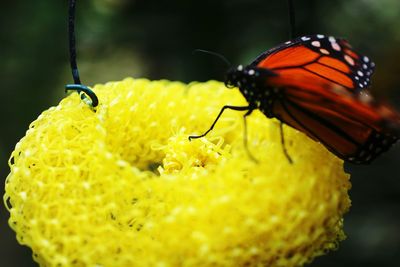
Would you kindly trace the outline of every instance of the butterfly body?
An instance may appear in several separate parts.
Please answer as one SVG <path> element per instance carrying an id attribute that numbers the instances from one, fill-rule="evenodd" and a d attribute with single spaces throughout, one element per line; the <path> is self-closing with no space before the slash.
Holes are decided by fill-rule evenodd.
<path id="1" fill-rule="evenodd" d="M 270 86 L 266 86 L 268 83 L 268 78 L 277 75 L 272 72 L 265 69 L 261 69 L 251 66 L 243 67 L 243 65 L 239 65 L 236 69 L 231 69 L 227 74 L 226 83 L 227 87 L 238 87 L 240 91 L 246 99 L 248 101 L 250 110 L 259 109 L 269 118 L 275 117 L 273 110 L 273 103 L 282 96 L 282 90 Z"/>
<path id="2" fill-rule="evenodd" d="M 353 163 L 369 163 L 380 154 L 390 148 L 400 137 L 400 115 L 390 107 L 380 103 L 373 98 L 367 89 L 370 85 L 370 79 L 375 65 L 370 59 L 355 52 L 345 40 L 321 35 L 311 35 L 297 38 L 269 50 L 262 54 L 247 66 L 240 65 L 227 73 L 226 83 L 227 87 L 238 87 L 249 104 L 248 108 L 250 112 L 254 109 L 258 109 L 270 118 L 274 117 L 304 133 L 313 139 L 320 142 L 338 157 Z"/>

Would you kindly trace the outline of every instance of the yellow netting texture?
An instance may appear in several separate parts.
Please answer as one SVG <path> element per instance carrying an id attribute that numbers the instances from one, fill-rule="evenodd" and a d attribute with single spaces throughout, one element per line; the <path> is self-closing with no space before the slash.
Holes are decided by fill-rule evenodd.
<path id="1" fill-rule="evenodd" d="M 287 149 L 295 164 L 289 164 L 282 151 L 278 121 L 268 119 L 257 110 L 248 119 L 249 148 L 259 163 L 250 160 L 243 146 L 243 112 L 227 111 L 208 137 L 188 142 L 188 134 L 200 134 L 209 127 L 223 105 L 246 105 L 245 101 L 237 89 L 229 90 L 220 82 L 193 83 L 188 85 L 177 82 L 128 79 L 93 87 L 101 102 L 95 113 L 75 93 L 63 99 L 59 105 L 44 112 L 30 126 L 25 136 L 17 145 L 10 159 L 11 171 L 7 179 L 4 199 L 10 213 L 10 225 L 16 232 L 18 241 L 32 249 L 34 258 L 41 266 L 160 266 L 300 266 L 329 250 L 335 248 L 344 235 L 342 231 L 342 217 L 351 204 L 347 194 L 350 187 L 348 176 L 343 170 L 343 162 L 303 134 L 288 127 L 284 127 Z"/>

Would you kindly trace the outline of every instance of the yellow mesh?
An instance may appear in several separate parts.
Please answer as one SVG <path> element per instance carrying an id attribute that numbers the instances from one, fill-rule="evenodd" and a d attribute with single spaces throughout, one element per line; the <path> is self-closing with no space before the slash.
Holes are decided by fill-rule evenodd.
<path id="1" fill-rule="evenodd" d="M 287 149 L 295 164 L 289 164 L 282 151 L 278 121 L 268 119 L 257 110 L 248 119 L 249 148 L 259 163 L 250 160 L 243 146 L 243 112 L 227 111 L 207 138 L 188 141 L 188 134 L 200 134 L 209 127 L 223 105 L 246 105 L 245 101 L 237 89 L 228 90 L 220 82 L 193 83 L 188 85 L 178 82 L 126 79 L 122 81 L 95 86 L 94 90 L 99 97 L 100 105 L 95 113 L 86 106 L 75 93 L 62 100 L 60 104 L 45 111 L 30 126 L 25 136 L 17 145 L 10 159 L 11 171 L 7 179 L 4 200 L 10 213 L 9 224 L 16 233 L 18 241 L 32 249 L 34 259 L 42 266 L 160 266 L 301 266 L 330 249 L 336 248 L 338 241 L 343 240 L 342 217 L 351 205 L 347 193 L 350 187 L 349 176 L 343 172 L 343 162 L 301 133 L 288 127 L 284 127 Z"/>

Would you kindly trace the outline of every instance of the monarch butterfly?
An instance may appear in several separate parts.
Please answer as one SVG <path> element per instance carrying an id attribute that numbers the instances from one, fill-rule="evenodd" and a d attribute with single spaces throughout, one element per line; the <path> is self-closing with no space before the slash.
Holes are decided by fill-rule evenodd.
<path id="1" fill-rule="evenodd" d="M 374 70 L 375 65 L 370 59 L 355 52 L 347 41 L 343 39 L 318 34 L 303 36 L 292 40 L 266 51 L 258 57 L 248 66 L 239 65 L 228 72 L 225 83 L 227 87 L 238 87 L 241 92 L 248 102 L 248 106 L 224 106 L 208 131 L 202 135 L 188 137 L 195 138 L 205 136 L 213 127 L 225 109 L 242 110 L 247 110 L 245 117 L 250 114 L 253 110 L 258 109 L 269 118 L 274 117 L 296 129 L 301 131 L 313 139 L 320 142 L 335 155 L 349 162 L 360 164 L 369 163 L 398 140 L 400 135 L 400 115 L 390 107 L 375 100 L 367 89 L 370 85 L 370 78 Z"/>

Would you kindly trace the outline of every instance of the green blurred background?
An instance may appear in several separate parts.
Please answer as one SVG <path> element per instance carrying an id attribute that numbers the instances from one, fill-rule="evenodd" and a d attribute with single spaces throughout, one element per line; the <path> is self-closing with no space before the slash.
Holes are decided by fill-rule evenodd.
<path id="1" fill-rule="evenodd" d="M 192 52 L 196 47 L 222 53 L 235 64 L 249 63 L 261 52 L 288 39 L 287 1 L 235 0 L 171 1 L 133 0 L 88 0 L 78 1 L 77 28 L 78 62 L 83 82 L 88 85 L 122 79 L 129 76 L 186 81 L 205 81 L 211 79 L 223 80 L 226 67 L 219 59 L 206 55 L 193 55 Z M 69 68 L 67 40 L 67 0 L 56 1 L 52 0 L 28 1 L 19 0 L 2 2 L 0 21 L 0 57 L 1 61 L 0 82 L 0 110 L 2 126 L 0 133 L 0 172 L 3 180 L 9 172 L 7 160 L 16 143 L 24 134 L 29 124 L 44 110 L 58 103 L 64 96 L 64 84 L 72 82 Z M 400 146 L 397 145 L 369 166 L 347 165 L 346 169 L 351 173 L 353 187 L 350 193 L 353 203 L 350 213 L 345 216 L 345 229 L 348 236 L 337 251 L 316 259 L 310 266 L 397 266 L 400 253 L 400 171 L 399 166 Z M 375 60 L 377 67 L 373 80 L 373 92 L 400 108 L 400 0 L 333 0 L 329 1 L 307 0 L 295 0 L 298 35 L 316 33 L 328 34 L 345 37 L 360 51 Z M 18 245 L 14 234 L 7 225 L 8 213 L 2 205 L 0 212 L 1 233 L 0 244 L 0 266 L 37 266 L 31 259 L 31 252 L 28 248 Z"/>

